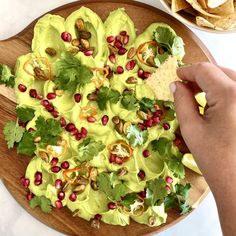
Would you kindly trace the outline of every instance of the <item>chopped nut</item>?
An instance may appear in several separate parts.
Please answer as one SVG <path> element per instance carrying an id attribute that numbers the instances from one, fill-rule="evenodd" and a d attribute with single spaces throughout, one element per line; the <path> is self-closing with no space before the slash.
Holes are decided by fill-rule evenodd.
<path id="1" fill-rule="evenodd" d="M 130 77 L 126 80 L 126 83 L 131 84 L 136 84 L 137 82 L 137 78 L 136 78 L 132 76 Z"/>
<path id="2" fill-rule="evenodd" d="M 91 222 L 91 227 L 97 229 L 101 228 L 100 227 L 100 221 L 96 219 L 92 219 Z"/>
<path id="3" fill-rule="evenodd" d="M 127 58 L 130 59 L 131 59 L 135 56 L 136 52 L 135 48 L 133 47 L 131 47 L 128 52 L 127 54 Z"/>
<path id="4" fill-rule="evenodd" d="M 123 125 L 124 127 L 123 121 L 119 120 L 121 121 L 117 124 L 115 126 L 116 131 L 120 134 L 124 133 L 123 132 Z"/>
<path id="5" fill-rule="evenodd" d="M 83 19 L 79 18 L 77 19 L 75 24 L 79 32 L 80 31 L 84 31 L 85 27 L 84 28 L 84 23 Z"/>
<path id="6" fill-rule="evenodd" d="M 87 31 L 80 31 L 79 34 L 81 39 L 90 39 L 91 37 L 91 33 Z"/>
<path id="7" fill-rule="evenodd" d="M 49 161 L 49 157 L 47 153 L 48 152 L 43 151 L 39 151 L 39 153 L 38 153 L 41 159 L 48 163 Z"/>
<path id="8" fill-rule="evenodd" d="M 81 185 L 87 185 L 89 182 L 89 180 L 83 177 L 80 177 L 75 180 L 74 184 Z"/>
<path id="9" fill-rule="evenodd" d="M 53 48 L 49 47 L 45 49 L 45 51 L 49 56 L 54 57 L 57 55 L 57 51 Z"/>
<path id="10" fill-rule="evenodd" d="M 79 47 L 80 43 L 81 42 L 77 39 L 73 39 L 71 43 L 73 46 Z"/>
<path id="11" fill-rule="evenodd" d="M 117 116 L 115 116 L 112 118 L 112 122 L 115 124 L 119 124 L 120 120 L 121 119 Z"/>
<path id="12" fill-rule="evenodd" d="M 154 216 L 150 216 L 148 220 L 149 224 L 149 225 L 153 226 L 155 224 L 155 220 L 156 221 Z"/>
<path id="13" fill-rule="evenodd" d="M 150 57 L 147 59 L 147 63 L 152 66 L 154 67 L 155 65 L 154 57 Z"/>
<path id="14" fill-rule="evenodd" d="M 94 91 L 93 93 L 91 93 L 87 95 L 87 99 L 90 101 L 96 101 L 97 99 L 97 95 Z"/>
<path id="15" fill-rule="evenodd" d="M 64 94 L 64 90 L 55 90 L 55 94 L 60 97 L 61 96 Z"/>
<path id="16" fill-rule="evenodd" d="M 97 179 L 97 177 L 98 173 L 97 168 L 92 167 L 90 171 L 90 178 L 92 181 L 96 181 Z"/>
<path id="17" fill-rule="evenodd" d="M 127 174 L 128 173 L 128 169 L 125 167 L 121 167 L 123 168 L 118 169 L 117 174 L 119 176 L 123 176 Z"/>
<path id="18" fill-rule="evenodd" d="M 148 114 L 144 113 L 146 112 L 141 111 L 137 111 L 137 115 L 140 119 L 145 120 L 149 119 L 148 118 Z"/>
<path id="19" fill-rule="evenodd" d="M 79 185 L 75 187 L 73 191 L 78 193 L 79 194 L 83 192 L 84 192 L 84 191 L 86 187 L 85 185 Z"/>
<path id="20" fill-rule="evenodd" d="M 34 139 L 34 143 L 39 143 L 41 141 L 41 137 L 39 136 Z"/>
<path id="21" fill-rule="evenodd" d="M 96 191 L 98 190 L 98 186 L 96 181 L 91 181 L 90 186 L 91 184 L 92 189 Z"/>
<path id="22" fill-rule="evenodd" d="M 123 125 L 123 130 L 124 134 L 127 134 L 127 131 L 128 127 L 132 125 L 132 123 L 130 122 L 125 122 L 124 127 Z"/>
<path id="23" fill-rule="evenodd" d="M 35 67 L 34 69 L 35 77 L 34 75 L 35 78 L 40 80 L 44 80 L 44 81 L 48 79 L 45 73 L 41 68 L 37 67 Z"/>
<path id="24" fill-rule="evenodd" d="M 90 48 L 90 44 L 88 40 L 84 39 L 81 39 L 81 46 L 86 49 L 89 49 Z"/>
<path id="25" fill-rule="evenodd" d="M 68 52 L 69 52 L 73 55 L 75 55 L 80 51 L 79 48 L 74 47 L 70 47 L 68 50 Z"/>

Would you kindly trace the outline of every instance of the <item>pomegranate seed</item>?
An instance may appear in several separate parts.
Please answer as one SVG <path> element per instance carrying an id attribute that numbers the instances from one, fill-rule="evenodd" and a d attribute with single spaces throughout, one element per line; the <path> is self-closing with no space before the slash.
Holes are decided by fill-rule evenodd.
<path id="1" fill-rule="evenodd" d="M 24 127 L 26 127 L 26 123 L 24 122 L 19 121 L 18 123 L 20 127 L 26 128 Z"/>
<path id="2" fill-rule="evenodd" d="M 35 180 L 34 183 L 37 187 L 38 186 L 42 184 L 42 179 L 40 180 Z"/>
<path id="3" fill-rule="evenodd" d="M 61 209 L 63 206 L 62 202 L 60 200 L 56 200 L 55 203 L 55 205 L 57 209 Z"/>
<path id="4" fill-rule="evenodd" d="M 79 132 L 77 128 L 76 128 L 72 130 L 71 129 L 70 133 L 72 136 L 76 136 L 78 132 Z"/>
<path id="5" fill-rule="evenodd" d="M 123 39 L 123 44 L 126 45 L 129 43 L 129 35 L 125 35 Z"/>
<path id="6" fill-rule="evenodd" d="M 138 123 L 138 127 L 142 130 L 145 130 L 146 129 L 144 124 L 140 123 Z"/>
<path id="7" fill-rule="evenodd" d="M 121 42 L 122 39 L 120 35 L 117 35 L 115 38 L 116 41 Z"/>
<path id="8" fill-rule="evenodd" d="M 19 180 L 21 180 L 21 183 L 23 187 L 27 189 L 29 187 L 30 181 L 28 178 L 23 177 Z"/>
<path id="9" fill-rule="evenodd" d="M 34 89 L 30 89 L 30 93 L 29 91 L 30 97 L 35 98 L 37 97 L 37 91 Z"/>
<path id="10" fill-rule="evenodd" d="M 66 42 L 71 42 L 72 38 L 72 37 L 70 33 L 65 31 L 65 33 L 64 31 L 61 35 L 62 40 Z"/>
<path id="11" fill-rule="evenodd" d="M 52 165 L 51 170 L 53 173 L 57 173 L 62 169 L 58 166 L 53 166 Z"/>
<path id="12" fill-rule="evenodd" d="M 65 161 L 61 163 L 61 168 L 64 169 L 68 169 L 70 165 L 68 161 Z"/>
<path id="13" fill-rule="evenodd" d="M 164 130 L 169 130 L 170 129 L 170 125 L 167 123 L 163 123 L 163 126 Z"/>
<path id="14" fill-rule="evenodd" d="M 60 189 L 62 186 L 62 180 L 60 179 L 56 179 L 55 182 L 55 187 L 56 189 Z"/>
<path id="15" fill-rule="evenodd" d="M 62 201 L 65 197 L 65 193 L 62 191 L 58 192 L 58 196 L 57 194 L 58 199 Z"/>
<path id="16" fill-rule="evenodd" d="M 122 36 L 126 36 L 127 34 L 127 32 L 125 31 L 121 31 L 120 34 Z"/>
<path id="17" fill-rule="evenodd" d="M 143 156 L 146 158 L 150 156 L 150 151 L 146 149 L 146 150 L 143 151 Z"/>
<path id="18" fill-rule="evenodd" d="M 26 197 L 28 201 L 32 200 L 34 196 L 35 195 L 31 192 L 27 192 Z"/>
<path id="19" fill-rule="evenodd" d="M 37 95 L 37 97 L 35 97 L 39 100 L 42 100 L 43 98 L 43 96 L 41 95 Z"/>
<path id="20" fill-rule="evenodd" d="M 141 69 L 139 69 L 137 75 L 138 73 L 138 76 L 139 78 L 143 78 L 144 71 Z"/>
<path id="21" fill-rule="evenodd" d="M 69 123 L 68 125 L 67 123 L 65 130 L 66 128 L 66 131 L 70 132 L 76 128 L 74 124 L 73 123 Z"/>
<path id="22" fill-rule="evenodd" d="M 183 142 L 182 138 L 178 137 L 176 137 L 174 141 L 174 145 L 176 146 L 180 146 Z"/>
<path id="23" fill-rule="evenodd" d="M 151 76 L 151 73 L 149 72 L 144 72 L 143 74 L 143 78 L 146 79 Z"/>
<path id="24" fill-rule="evenodd" d="M 145 190 L 138 193 L 138 194 L 140 197 L 144 199 L 145 197 L 146 199 L 146 191 Z"/>
<path id="25" fill-rule="evenodd" d="M 65 127 L 66 125 L 66 121 L 64 117 L 61 117 L 60 120 L 61 127 Z"/>
<path id="26" fill-rule="evenodd" d="M 85 50 L 84 53 L 85 56 L 92 56 L 94 52 L 93 50 Z"/>
<path id="27" fill-rule="evenodd" d="M 165 179 L 166 183 L 171 184 L 173 182 L 173 178 L 169 176 L 168 175 Z"/>
<path id="28" fill-rule="evenodd" d="M 76 103 L 79 103 L 80 102 L 82 97 L 81 94 L 78 93 L 74 95 L 74 99 Z"/>
<path id="29" fill-rule="evenodd" d="M 102 123 L 104 126 L 107 125 L 108 121 L 109 121 L 109 117 L 106 115 L 104 115 L 101 120 L 102 120 Z"/>
<path id="30" fill-rule="evenodd" d="M 83 127 L 81 129 L 81 134 L 82 138 L 86 138 L 88 133 L 87 129 Z"/>
<path id="31" fill-rule="evenodd" d="M 54 111 L 54 106 L 51 104 L 49 104 L 45 107 L 48 112 L 50 112 Z"/>
<path id="32" fill-rule="evenodd" d="M 111 63 L 115 64 L 116 62 L 116 58 L 115 54 L 111 54 L 110 56 L 109 54 L 109 59 Z"/>
<path id="33" fill-rule="evenodd" d="M 49 101 L 45 99 L 46 100 L 43 100 L 41 101 L 41 105 L 45 107 L 48 105 L 49 105 Z"/>
<path id="34" fill-rule="evenodd" d="M 56 94 L 54 93 L 48 93 L 47 95 L 47 99 L 50 100 L 55 99 L 56 98 Z"/>
<path id="35" fill-rule="evenodd" d="M 117 75 L 118 74 L 122 74 L 124 71 L 123 67 L 122 66 L 118 66 L 116 70 Z"/>
<path id="36" fill-rule="evenodd" d="M 76 136 L 76 140 L 79 141 L 81 140 L 82 136 L 82 134 L 81 133 L 77 133 Z"/>
<path id="37" fill-rule="evenodd" d="M 166 185 L 165 188 L 167 191 L 167 192 L 171 192 L 171 190 L 170 186 Z"/>
<path id="38" fill-rule="evenodd" d="M 59 159 L 55 157 L 53 158 L 52 159 L 50 163 L 52 166 L 56 166 L 59 160 Z"/>
<path id="39" fill-rule="evenodd" d="M 119 49 L 122 48 L 122 43 L 121 42 L 116 40 L 114 44 L 115 47 Z"/>
<path id="40" fill-rule="evenodd" d="M 25 85 L 21 84 L 20 85 L 19 83 L 18 88 L 20 92 L 24 92 L 28 89 L 27 88 Z"/>
<path id="41" fill-rule="evenodd" d="M 115 37 L 113 36 L 108 36 L 107 38 L 107 42 L 110 43 L 112 43 L 115 39 Z"/>
<path id="42" fill-rule="evenodd" d="M 160 118 L 158 117 L 153 117 L 152 119 L 153 125 L 159 124 L 160 122 Z"/>
<path id="43" fill-rule="evenodd" d="M 109 65 L 105 65 L 104 68 L 108 70 L 109 74 L 111 71 L 111 69 Z M 105 73 L 105 72 L 104 71 L 104 73 Z"/>
<path id="44" fill-rule="evenodd" d="M 59 116 L 59 112 L 54 110 L 54 111 L 51 112 L 51 114 L 54 118 L 58 118 Z"/>
<path id="45" fill-rule="evenodd" d="M 28 129 L 29 134 L 30 133 L 35 131 L 35 129 L 31 127 L 31 128 Z"/>
<path id="46" fill-rule="evenodd" d="M 115 158 L 115 163 L 121 165 L 123 162 L 122 158 L 121 158 L 117 156 Z"/>
<path id="47" fill-rule="evenodd" d="M 92 116 L 88 116 L 87 119 L 88 122 L 90 123 L 94 123 L 96 120 L 96 118 Z"/>
<path id="48" fill-rule="evenodd" d="M 110 157 L 109 161 L 110 163 L 114 163 L 116 159 L 116 155 L 115 154 L 111 154 Z"/>
<path id="49" fill-rule="evenodd" d="M 96 214 L 94 217 L 94 219 L 99 220 L 101 220 L 102 216 L 101 214 Z"/>
<path id="50" fill-rule="evenodd" d="M 42 172 L 37 171 L 34 176 L 35 178 L 35 180 L 42 180 Z"/>
<path id="51" fill-rule="evenodd" d="M 142 181 L 145 177 L 145 172 L 142 170 L 140 170 L 138 174 L 138 176 Z"/>
<path id="52" fill-rule="evenodd" d="M 107 206 L 108 206 L 109 209 L 116 209 L 117 206 L 116 205 L 114 202 L 109 202 Z"/>
<path id="53" fill-rule="evenodd" d="M 77 194 L 74 192 L 72 193 L 71 193 L 69 197 L 70 201 L 74 202 L 74 200 L 75 202 L 77 198 Z"/>
<path id="54" fill-rule="evenodd" d="M 136 60 L 132 60 L 130 61 L 126 64 L 126 68 L 129 72 L 129 70 L 133 70 L 136 65 Z"/>
<path id="55" fill-rule="evenodd" d="M 118 50 L 118 55 L 124 55 L 127 51 L 128 50 L 122 47 Z"/>
<path id="56" fill-rule="evenodd" d="M 145 120 L 144 123 L 145 126 L 150 128 L 151 126 L 152 128 L 153 123 L 152 119 L 147 119 L 149 120 Z"/>
<path id="57" fill-rule="evenodd" d="M 159 117 L 163 114 L 162 110 L 157 110 L 157 111 L 153 113 L 153 117 Z"/>

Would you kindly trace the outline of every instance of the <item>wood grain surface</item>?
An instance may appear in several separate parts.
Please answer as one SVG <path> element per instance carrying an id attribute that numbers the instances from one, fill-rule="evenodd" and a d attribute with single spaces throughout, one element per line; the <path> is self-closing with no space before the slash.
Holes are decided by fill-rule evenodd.
<path id="1" fill-rule="evenodd" d="M 170 227 L 184 218 L 186 216 L 180 216 L 176 210 L 170 210 L 167 223 L 159 227 L 150 227 L 136 223 L 132 221 L 130 225 L 126 227 L 116 226 L 109 225 L 102 223 L 100 229 L 96 230 L 90 227 L 90 223 L 78 217 L 74 218 L 69 210 L 65 209 L 60 210 L 54 209 L 51 214 L 44 214 L 38 209 L 32 210 L 29 206 L 25 196 L 26 192 L 21 186 L 19 177 L 23 176 L 27 165 L 30 159 L 28 157 L 16 155 L 16 149 L 8 150 L 2 133 L 3 126 L 7 121 L 16 119 L 15 110 L 15 99 L 13 91 L 5 88 L 1 86 L 0 91 L 0 124 L 1 133 L 0 138 L 0 159 L 1 165 L 0 172 L 0 176 L 7 188 L 18 202 L 32 215 L 45 224 L 67 235 L 77 235 L 81 236 L 90 235 L 114 235 L 118 236 L 123 235 L 145 235 L 159 232 Z M 49 13 L 58 14 L 66 18 L 72 12 L 76 10 L 83 5 L 93 10 L 104 20 L 108 17 L 109 12 L 120 7 L 124 7 L 129 15 L 135 23 L 139 34 L 151 23 L 156 22 L 165 22 L 175 29 L 178 35 L 184 39 L 186 52 L 184 62 L 188 63 L 192 63 L 200 61 L 210 61 L 215 63 L 214 59 L 206 48 L 194 34 L 185 26 L 167 14 L 159 10 L 144 4 L 131 1 L 122 0 L 118 1 L 98 0 L 87 0 L 73 3 L 60 7 Z M 33 28 L 36 22 L 34 20 L 27 28 L 17 35 L 7 40 L 0 42 L 0 62 L 8 65 L 14 67 L 17 57 L 23 54 L 30 52 L 30 47 L 33 34 Z M 208 187 L 203 177 L 187 169 L 186 174 L 186 180 L 192 184 L 192 189 L 190 193 L 190 203 L 196 205 L 208 194 Z"/>

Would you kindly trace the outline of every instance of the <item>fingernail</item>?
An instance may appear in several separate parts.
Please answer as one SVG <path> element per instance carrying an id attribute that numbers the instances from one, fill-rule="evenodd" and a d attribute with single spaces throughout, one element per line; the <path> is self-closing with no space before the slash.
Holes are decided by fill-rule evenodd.
<path id="1" fill-rule="evenodd" d="M 169 86 L 171 92 L 174 94 L 176 90 L 176 83 L 174 82 L 172 82 Z"/>

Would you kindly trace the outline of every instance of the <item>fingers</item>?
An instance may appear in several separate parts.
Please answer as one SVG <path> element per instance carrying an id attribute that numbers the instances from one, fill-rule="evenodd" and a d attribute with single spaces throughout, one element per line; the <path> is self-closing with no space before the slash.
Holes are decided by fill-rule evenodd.
<path id="1" fill-rule="evenodd" d="M 201 90 L 207 93 L 209 91 L 219 91 L 228 86 L 231 81 L 231 80 L 221 69 L 214 65 L 210 63 L 204 62 L 200 63 L 194 64 L 192 66 L 179 68 L 177 71 L 178 76 L 183 80 L 194 82 L 199 86 Z"/>
<path id="2" fill-rule="evenodd" d="M 231 79 L 235 81 L 236 81 L 236 72 L 230 69 L 223 67 L 220 66 L 219 68 Z"/>

